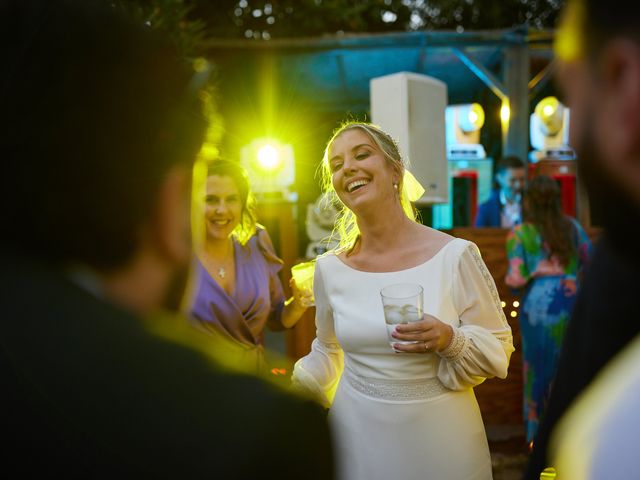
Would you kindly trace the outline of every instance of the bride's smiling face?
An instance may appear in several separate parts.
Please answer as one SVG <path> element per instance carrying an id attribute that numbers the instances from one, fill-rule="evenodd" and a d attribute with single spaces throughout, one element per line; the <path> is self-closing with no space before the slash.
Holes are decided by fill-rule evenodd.
<path id="1" fill-rule="evenodd" d="M 360 129 L 354 128 L 341 133 L 333 142 L 329 150 L 328 165 L 332 175 L 332 184 L 340 200 L 351 210 L 355 212 L 367 205 L 376 204 L 387 199 L 396 199 L 394 184 L 398 183 L 399 177 L 384 154 L 367 133 Z"/>

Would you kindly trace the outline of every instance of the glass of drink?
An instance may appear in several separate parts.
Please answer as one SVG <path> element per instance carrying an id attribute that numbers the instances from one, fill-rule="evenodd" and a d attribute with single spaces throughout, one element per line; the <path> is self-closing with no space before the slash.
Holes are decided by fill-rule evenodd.
<path id="1" fill-rule="evenodd" d="M 415 341 L 401 341 L 393 337 L 392 333 L 395 329 L 396 325 L 420 321 L 423 319 L 423 286 L 416 284 L 405 283 L 390 285 L 382 288 L 380 292 L 382 300 L 385 319 L 389 343 L 392 347 L 396 343 L 405 344 L 418 343 Z"/>
<path id="2" fill-rule="evenodd" d="M 313 283 L 315 267 L 315 260 L 294 265 L 291 269 L 291 273 L 298 288 L 304 291 L 309 292 L 313 295 Z M 316 305 L 312 295 L 310 306 Z"/>

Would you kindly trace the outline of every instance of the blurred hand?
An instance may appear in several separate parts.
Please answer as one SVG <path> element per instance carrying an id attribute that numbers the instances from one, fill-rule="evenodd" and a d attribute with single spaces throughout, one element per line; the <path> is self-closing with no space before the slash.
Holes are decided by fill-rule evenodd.
<path id="1" fill-rule="evenodd" d="M 293 302 L 296 307 L 300 309 L 306 309 L 314 305 L 313 291 L 308 289 L 299 287 L 295 281 L 296 280 L 292 277 L 289 282 L 293 295 Z"/>

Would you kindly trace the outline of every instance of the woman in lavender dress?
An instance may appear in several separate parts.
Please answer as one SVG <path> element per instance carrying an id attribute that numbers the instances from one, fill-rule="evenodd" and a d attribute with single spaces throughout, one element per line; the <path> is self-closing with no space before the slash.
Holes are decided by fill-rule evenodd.
<path id="1" fill-rule="evenodd" d="M 286 300 L 278 273 L 283 263 L 276 255 L 267 231 L 256 223 L 255 204 L 245 170 L 239 163 L 225 160 L 216 160 L 208 166 L 204 210 L 204 243 L 197 248 L 196 277 L 189 312 L 198 324 L 215 335 L 231 341 L 235 356 L 231 361 L 258 373 L 264 372 L 267 366 L 261 336 L 265 327 L 276 330 L 293 327 L 311 303 L 312 293 L 298 289 L 294 281 L 290 283 L 294 296 Z"/>

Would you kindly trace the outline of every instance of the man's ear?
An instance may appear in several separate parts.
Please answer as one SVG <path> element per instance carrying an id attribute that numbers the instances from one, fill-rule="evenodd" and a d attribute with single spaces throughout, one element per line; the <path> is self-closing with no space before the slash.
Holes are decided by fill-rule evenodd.
<path id="1" fill-rule="evenodd" d="M 600 58 L 599 71 L 600 69 L 601 101 L 596 103 L 603 110 L 594 112 L 601 120 L 597 121 L 598 127 L 595 132 L 600 135 L 599 144 L 608 146 L 607 150 L 612 157 L 609 161 L 618 161 L 623 158 L 637 156 L 640 151 L 640 45 L 632 41 L 620 39 L 612 42 L 604 50 Z"/>
<path id="2" fill-rule="evenodd" d="M 191 191 L 191 173 L 187 167 L 174 167 L 166 174 L 156 197 L 155 210 L 150 230 L 159 255 L 163 257 L 170 263 L 178 265 L 185 264 L 189 259 L 192 251 L 190 217 Z"/>

